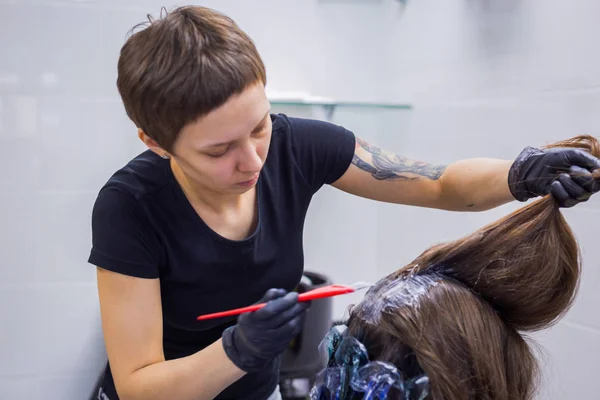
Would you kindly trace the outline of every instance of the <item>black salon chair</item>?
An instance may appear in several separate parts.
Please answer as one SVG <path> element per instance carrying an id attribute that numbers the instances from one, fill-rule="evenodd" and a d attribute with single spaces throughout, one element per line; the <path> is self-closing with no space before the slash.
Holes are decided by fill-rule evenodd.
<path id="1" fill-rule="evenodd" d="M 280 373 L 280 389 L 284 400 L 305 399 L 313 384 L 315 375 L 322 369 L 318 351 L 318 345 L 330 329 L 333 323 L 333 305 L 332 298 L 324 298 L 313 300 L 309 311 L 306 316 L 303 329 L 282 355 L 282 361 Z M 301 282 L 297 290 L 300 293 L 332 284 L 330 279 L 321 274 L 305 271 Z"/>

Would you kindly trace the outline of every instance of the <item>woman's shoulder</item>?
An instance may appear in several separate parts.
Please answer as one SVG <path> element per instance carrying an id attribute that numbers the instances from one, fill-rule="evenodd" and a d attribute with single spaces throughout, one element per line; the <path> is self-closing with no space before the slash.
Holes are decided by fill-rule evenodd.
<path id="1" fill-rule="evenodd" d="M 339 125 L 327 121 L 307 118 L 291 117 L 284 114 L 272 115 L 273 126 L 272 153 L 279 152 L 275 159 L 282 163 L 293 164 L 305 183 L 309 185 L 313 193 L 319 190 L 324 184 L 334 182 L 348 168 L 354 154 L 355 146 L 355 138 L 353 132 Z"/>
<path id="2" fill-rule="evenodd" d="M 168 171 L 169 167 L 169 161 L 162 158 L 150 150 L 146 150 L 129 161 L 110 176 L 100 189 L 100 195 L 108 191 L 113 193 L 120 192 L 123 196 L 127 196 L 137 200 L 148 194 L 160 189 L 171 182 Z"/>
<path id="3" fill-rule="evenodd" d="M 101 188 L 93 205 L 91 216 L 92 236 L 92 247 L 88 262 L 106 269 L 143 278 L 158 278 L 158 266 L 163 258 L 161 243 L 143 200 L 146 195 L 154 192 L 168 181 L 164 176 L 164 166 L 158 159 L 167 162 L 148 150 L 137 156 L 113 174 Z"/>

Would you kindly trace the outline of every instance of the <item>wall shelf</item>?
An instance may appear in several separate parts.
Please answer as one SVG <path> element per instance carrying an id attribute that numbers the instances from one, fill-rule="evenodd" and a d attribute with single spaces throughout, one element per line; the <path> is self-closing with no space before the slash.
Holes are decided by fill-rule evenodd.
<path id="1" fill-rule="evenodd" d="M 403 110 L 409 110 L 413 108 L 412 104 L 408 103 L 376 102 L 346 101 L 335 100 L 328 98 L 305 95 L 294 96 L 276 95 L 269 95 L 269 99 L 272 105 L 286 107 L 318 107 L 323 109 L 327 118 L 330 119 L 333 115 L 336 109 L 341 108 L 380 109 Z"/>

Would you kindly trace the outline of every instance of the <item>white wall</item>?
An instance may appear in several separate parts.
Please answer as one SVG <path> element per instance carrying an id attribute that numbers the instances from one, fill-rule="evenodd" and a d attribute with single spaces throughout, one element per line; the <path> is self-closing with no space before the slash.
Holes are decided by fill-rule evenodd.
<path id="1" fill-rule="evenodd" d="M 389 9 L 380 27 L 387 60 L 380 65 L 377 76 L 388 80 L 382 92 L 391 99 L 409 97 L 416 106 L 399 129 L 388 127 L 364 132 L 365 136 L 376 135 L 379 143 L 406 155 L 436 162 L 445 162 L 468 157 L 494 157 L 512 159 L 525 145 L 540 145 L 581 133 L 589 133 L 600 137 L 600 60 L 595 39 L 599 34 L 600 3 L 592 0 L 560 1 L 507 1 L 411 0 L 401 20 L 392 15 L 393 2 L 385 2 L 380 7 Z M 466 234 L 514 209 L 519 204 L 511 204 L 486 213 L 459 214 L 382 204 L 371 206 L 359 200 L 349 199 L 329 189 L 316 204 L 309 229 L 314 228 L 315 237 L 310 243 L 319 251 L 313 257 L 314 266 L 323 260 L 323 265 L 335 278 L 381 276 L 404 264 L 430 245 Z M 575 305 L 563 322 L 554 328 L 534 336 L 542 346 L 545 375 L 540 399 L 598 398 L 595 377 L 600 369 L 600 314 L 596 309 L 600 299 L 597 288 L 600 284 L 600 249 L 596 243 L 600 231 L 600 196 L 586 203 L 564 212 L 582 246 L 584 265 L 581 289 Z M 327 227 L 325 238 L 336 238 L 335 245 L 323 240 L 322 214 L 333 214 L 338 225 Z M 355 299 L 348 298 L 335 299 L 338 315 Z M 375 260 L 377 273 L 357 272 L 372 267 Z M 359 249 L 363 254 L 347 254 L 346 249 Z M 355 211 L 358 205 L 365 206 L 365 213 Z M 327 199 L 336 201 L 325 206 Z"/>
<path id="2" fill-rule="evenodd" d="M 254 37 L 268 67 L 270 90 L 301 91 L 348 100 L 413 101 L 414 111 L 370 113 L 340 109 L 334 119 L 368 140 L 409 156 L 441 163 L 472 156 L 513 158 L 523 146 L 542 144 L 582 132 L 598 135 L 600 96 L 600 61 L 595 40 L 600 34 L 600 3 L 593 0 L 558 1 L 410 0 L 403 14 L 396 0 L 266 0 L 259 2 L 214 0 L 195 3 L 218 8 L 232 16 Z M 157 15 L 161 6 L 171 7 L 176 4 L 137 0 L 116 0 L 77 2 L 43 0 L 21 1 L 0 0 L 0 144 L 4 152 L 0 162 L 4 172 L 0 197 L 2 259 L 0 270 L 0 397 L 10 399 L 85 399 L 104 362 L 93 267 L 86 263 L 90 242 L 89 216 L 95 194 L 110 174 L 142 149 L 120 103 L 115 87 L 117 55 L 128 30 L 150 13 Z M 515 208 L 515 203 L 487 213 L 459 214 L 374 203 L 326 188 L 315 198 L 306 227 L 306 268 L 326 272 L 339 283 L 375 279 L 405 263 L 433 243 L 463 235 Z M 600 250 L 594 244 L 599 230 L 600 197 L 565 213 L 579 238 L 584 252 L 584 277 L 578 301 L 563 323 L 539 336 L 545 349 L 548 378 L 540 399 L 594 398 L 596 372 L 600 370 L 600 314 L 593 307 L 600 299 L 596 289 L 600 283 Z M 358 296 L 348 296 L 335 301 L 337 316 Z"/>

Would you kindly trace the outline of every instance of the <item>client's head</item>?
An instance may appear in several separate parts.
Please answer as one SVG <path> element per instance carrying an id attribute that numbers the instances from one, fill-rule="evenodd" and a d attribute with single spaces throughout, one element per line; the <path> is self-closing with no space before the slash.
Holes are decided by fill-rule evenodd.
<path id="1" fill-rule="evenodd" d="M 431 247 L 409 264 L 381 280 L 367 292 L 363 301 L 351 309 L 344 335 L 357 340 L 354 353 L 361 347 L 364 353 L 354 362 L 363 365 L 368 361 L 379 361 L 396 368 L 401 381 L 394 384 L 387 373 L 389 390 L 387 397 L 393 399 L 481 399 L 498 400 L 531 399 L 536 391 L 539 368 L 525 333 L 549 327 L 565 314 L 572 303 L 577 290 L 580 272 L 579 248 L 572 232 L 551 196 L 547 196 L 461 239 Z M 600 144 L 591 136 L 580 136 L 556 144 L 551 147 L 578 147 L 600 157 Z M 419 379 L 428 385 L 427 390 L 415 390 L 411 397 L 402 394 L 401 385 Z M 371 371 L 371 389 L 383 375 Z"/>

